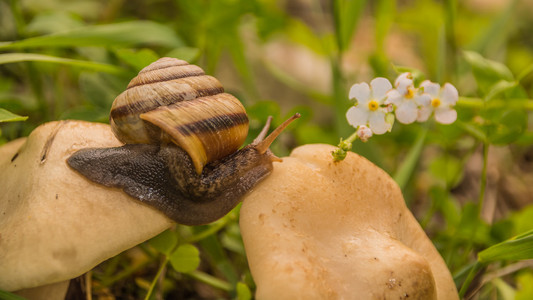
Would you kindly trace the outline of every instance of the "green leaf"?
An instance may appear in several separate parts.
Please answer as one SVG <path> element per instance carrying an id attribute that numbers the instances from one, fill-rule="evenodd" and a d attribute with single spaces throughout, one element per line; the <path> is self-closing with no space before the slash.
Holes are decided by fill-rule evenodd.
<path id="1" fill-rule="evenodd" d="M 29 117 L 25 116 L 21 116 L 13 113 L 4 109 L 0 108 L 0 123 L 5 122 L 9 122 L 24 121 Z"/>
<path id="2" fill-rule="evenodd" d="M 533 275 L 530 270 L 529 272 L 525 272 L 518 275 L 517 277 L 518 287 L 517 292 L 516 290 L 515 300 L 528 300 L 533 299 L 533 285 L 530 283 L 533 282 Z"/>
<path id="3" fill-rule="evenodd" d="M 470 65 L 479 87 L 486 95 L 489 90 L 493 85 L 502 80 L 511 82 L 515 80 L 512 73 L 507 66 L 499 62 L 487 59 L 480 55 L 479 53 L 471 51 L 464 51 L 463 53 L 466 60 Z"/>
<path id="4" fill-rule="evenodd" d="M 379 51 L 384 51 L 385 40 L 387 36 L 389 30 L 393 22 L 396 8 L 396 0 L 378 0 L 376 8 L 376 22 L 375 29 L 377 49 Z M 357 1 L 349 1 L 352 2 L 359 2 Z"/>
<path id="5" fill-rule="evenodd" d="M 323 55 L 328 55 L 327 49 L 323 43 L 323 40 L 310 28 L 304 22 L 294 19 L 290 23 L 287 29 L 287 33 L 289 38 L 294 42 L 304 46 L 318 54 Z"/>
<path id="6" fill-rule="evenodd" d="M 236 287 L 237 295 L 237 299 L 240 300 L 248 300 L 252 299 L 252 295 L 250 290 L 247 285 L 241 282 L 238 282 Z"/>
<path id="7" fill-rule="evenodd" d="M 134 68 L 137 72 L 158 59 L 159 57 L 153 50 L 149 49 L 142 49 L 138 51 L 131 49 L 119 49 L 114 52 L 118 58 Z"/>
<path id="8" fill-rule="evenodd" d="M 109 75 L 104 73 L 84 72 L 80 74 L 79 81 L 80 89 L 83 95 L 83 97 L 96 107 L 109 111 L 111 107 L 112 103 L 115 98 L 120 92 L 113 89 L 109 84 Z"/>
<path id="9" fill-rule="evenodd" d="M 462 177 L 462 173 L 464 168 L 462 163 L 457 157 L 449 155 L 444 155 L 434 159 L 429 166 L 431 173 L 435 178 L 443 180 L 448 187 L 453 187 L 459 182 Z"/>
<path id="10" fill-rule="evenodd" d="M 39 47 L 48 47 L 50 48 L 67 47 L 104 46 L 104 47 L 115 46 L 154 45 L 176 48 L 183 45 L 182 41 L 171 28 L 155 22 L 147 21 L 132 21 L 128 22 L 101 25 L 87 26 L 53 34 L 30 38 L 18 41 L 0 43 L 0 49 L 23 49 Z"/>
<path id="11" fill-rule="evenodd" d="M 103 109 L 98 107 L 90 106 L 77 106 L 70 109 L 66 110 L 60 115 L 60 119 L 64 120 L 69 119 L 79 120 L 83 120 L 91 122 L 96 122 L 107 123 L 109 120 L 109 109 Z"/>
<path id="12" fill-rule="evenodd" d="M 171 253 L 175 248 L 178 243 L 178 238 L 176 232 L 170 229 L 167 229 L 155 237 L 151 239 L 150 238 L 149 244 L 157 250 L 162 253 L 168 256 L 171 254 Z"/>
<path id="13" fill-rule="evenodd" d="M 41 54 L 31 53 L 6 53 L 4 54 L 0 54 L 0 65 L 10 63 L 22 62 L 27 61 L 31 61 L 53 63 L 62 64 L 77 67 L 85 68 L 90 70 L 117 74 L 125 71 L 123 69 L 112 65 L 101 63 L 96 62 L 79 60 L 50 56 Z"/>
<path id="14" fill-rule="evenodd" d="M 244 256 L 246 255 L 242 239 L 240 232 L 240 229 L 237 223 L 230 223 L 225 229 L 222 233 L 221 240 L 222 245 L 227 249 Z"/>
<path id="15" fill-rule="evenodd" d="M 506 9 L 500 9 L 501 13 L 499 16 L 495 16 L 490 19 L 491 23 L 482 33 L 477 35 L 476 40 L 472 43 L 470 47 L 478 52 L 485 53 L 499 51 L 503 50 L 505 48 L 499 48 L 508 43 L 509 35 L 513 28 L 513 19 L 516 15 L 516 8 L 518 1 L 508 1 Z"/>
<path id="16" fill-rule="evenodd" d="M 165 54 L 165 56 L 172 57 L 187 61 L 187 62 L 191 63 L 197 60 L 199 57 L 201 53 L 199 48 L 189 47 L 178 47 L 180 48 L 176 48 Z"/>
<path id="17" fill-rule="evenodd" d="M 62 11 L 50 11 L 52 12 L 40 14 L 34 17 L 28 25 L 27 24 L 26 30 L 33 35 L 42 34 L 49 34 L 63 31 L 67 28 L 71 29 L 73 28 L 82 27 L 85 25 L 82 19 L 72 14 Z"/>
<path id="18" fill-rule="evenodd" d="M 497 108 L 485 111 L 483 116 L 489 121 L 484 130 L 487 132 L 490 143 L 500 145 L 508 144 L 518 139 L 527 128 L 527 113 L 525 110 L 515 109 L 500 109 Z"/>
<path id="19" fill-rule="evenodd" d="M 451 196 L 447 189 L 443 187 L 435 186 L 430 189 L 430 195 L 431 199 L 435 206 L 436 210 L 440 212 L 444 217 L 446 224 L 448 230 L 454 230 L 458 225 L 461 220 L 461 209 L 458 204 Z"/>
<path id="20" fill-rule="evenodd" d="M 530 206 L 525 207 L 513 214 L 510 218 L 513 223 L 514 227 L 516 231 L 514 232 L 524 232 L 533 229 L 533 205 L 528 205 Z"/>
<path id="21" fill-rule="evenodd" d="M 459 223 L 456 228 L 456 231 L 453 237 L 458 240 L 470 241 L 470 242 L 482 244 L 489 244 L 493 242 L 490 235 L 490 227 L 487 223 L 480 219 L 478 207 L 475 203 L 466 203 L 463 207 L 461 214 L 461 219 Z"/>
<path id="22" fill-rule="evenodd" d="M 518 83 L 517 81 L 511 81 L 501 80 L 494 84 L 485 97 L 485 100 L 488 101 L 495 98 L 500 95 L 517 87 Z"/>
<path id="23" fill-rule="evenodd" d="M 247 107 L 247 112 L 252 120 L 255 119 L 261 122 L 258 127 L 262 129 L 264 122 L 269 116 L 273 116 L 274 120 L 280 120 L 280 114 L 281 110 L 279 105 L 280 104 L 274 101 L 260 101 L 251 106 Z"/>
<path id="24" fill-rule="evenodd" d="M 172 266 L 175 270 L 179 272 L 186 273 L 196 270 L 200 263 L 199 251 L 196 247 L 190 244 L 185 244 L 178 247 L 170 256 L 170 262 Z"/>
<path id="25" fill-rule="evenodd" d="M 515 261 L 520 260 L 533 259 L 533 230 L 531 230 L 513 238 L 498 244 L 492 246 L 478 253 L 478 259 L 481 263 L 485 263 L 497 261 Z"/>
<path id="26" fill-rule="evenodd" d="M 5 300 L 26 300 L 26 298 L 10 293 L 6 291 L 0 290 L 0 299 Z"/>
<path id="27" fill-rule="evenodd" d="M 505 300 L 514 300 L 515 298 L 515 293 L 516 293 L 513 287 L 512 287 L 500 278 L 494 278 L 491 282 L 497 289 L 499 293 L 500 297 L 498 297 L 498 299 Z"/>

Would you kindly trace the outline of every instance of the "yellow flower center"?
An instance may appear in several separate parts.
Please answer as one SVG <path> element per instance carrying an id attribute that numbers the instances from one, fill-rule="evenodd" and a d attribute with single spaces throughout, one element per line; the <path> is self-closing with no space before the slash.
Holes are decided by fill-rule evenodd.
<path id="1" fill-rule="evenodd" d="M 439 107 L 441 103 L 441 100 L 438 98 L 433 98 L 431 101 L 431 105 L 436 108 L 437 107 Z"/>
<path id="2" fill-rule="evenodd" d="M 374 111 L 378 109 L 379 107 L 379 105 L 377 101 L 373 100 L 372 100 L 368 102 L 368 107 L 370 111 Z"/>
<path id="3" fill-rule="evenodd" d="M 406 94 L 405 93 L 405 98 L 410 99 L 412 99 L 414 96 L 414 90 L 409 88 L 408 87 Z"/>

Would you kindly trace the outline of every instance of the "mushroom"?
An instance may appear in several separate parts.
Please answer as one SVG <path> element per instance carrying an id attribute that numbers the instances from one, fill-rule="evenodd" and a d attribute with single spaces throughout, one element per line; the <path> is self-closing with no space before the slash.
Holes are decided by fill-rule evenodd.
<path id="1" fill-rule="evenodd" d="M 66 160 L 73 153 L 81 148 L 94 147 L 113 147 L 121 144 L 114 136 L 108 125 L 76 121 L 48 122 L 34 130 L 27 139 L 19 139 L 0 147 L 0 217 L 0 290 L 14 291 L 46 285 L 50 287 L 67 286 L 61 282 L 82 275 L 101 262 L 154 236 L 171 226 L 172 222 L 160 212 L 133 199 L 118 189 L 108 188 L 90 181 L 78 174 L 67 165 Z"/>
<path id="2" fill-rule="evenodd" d="M 240 226 L 250 268 L 257 286 L 256 299 L 458 299 L 457 291 L 449 271 L 440 255 L 406 206 L 398 185 L 384 171 L 365 159 L 351 152 L 344 161 L 334 163 L 330 153 L 335 148 L 325 145 L 306 145 L 296 149 L 280 163 L 275 164 L 273 173 L 244 199 L 240 214 Z"/>

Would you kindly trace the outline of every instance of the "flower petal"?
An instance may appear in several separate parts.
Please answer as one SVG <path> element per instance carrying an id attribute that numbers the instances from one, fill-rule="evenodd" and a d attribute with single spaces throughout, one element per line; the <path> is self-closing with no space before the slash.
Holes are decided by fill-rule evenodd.
<path id="1" fill-rule="evenodd" d="M 374 100 L 378 101 L 378 103 L 382 104 L 381 100 L 385 97 L 387 92 L 392 89 L 392 85 L 388 79 L 382 77 L 378 77 L 374 79 L 373 79 L 370 84 L 371 86 Z"/>
<path id="2" fill-rule="evenodd" d="M 361 125 L 366 125 L 368 121 L 368 111 L 363 110 L 358 107 L 353 106 L 347 111 L 346 116 L 347 120 L 350 125 L 356 128 Z"/>
<path id="3" fill-rule="evenodd" d="M 349 94 L 349 99 L 356 99 L 360 105 L 362 103 L 364 104 L 369 101 L 368 100 L 370 95 L 370 89 L 369 85 L 365 82 L 361 82 L 363 83 L 358 83 L 353 85 L 350 89 Z"/>
<path id="4" fill-rule="evenodd" d="M 433 110 L 432 109 L 430 106 L 423 106 L 418 110 L 418 114 L 417 121 L 420 122 L 424 122 L 428 120 Z"/>
<path id="5" fill-rule="evenodd" d="M 442 124 L 450 124 L 454 122 L 457 118 L 457 113 L 454 109 L 447 107 L 449 108 L 442 108 L 435 111 L 435 117 L 436 121 Z"/>
<path id="6" fill-rule="evenodd" d="M 395 89 L 393 89 L 388 92 L 387 93 L 387 98 L 384 102 L 384 104 L 388 104 L 391 103 L 398 106 L 399 105 L 403 102 L 404 98 L 402 94 L 397 90 Z"/>
<path id="7" fill-rule="evenodd" d="M 458 99 L 458 92 L 456 88 L 452 85 L 448 83 L 447 83 L 443 86 L 441 94 L 441 100 L 444 104 L 449 105 L 455 105 Z"/>
<path id="8" fill-rule="evenodd" d="M 412 84 L 412 76 L 410 72 L 405 72 L 401 74 L 400 74 L 395 81 L 395 86 L 397 87 L 402 83 L 400 82 L 405 82 L 410 81 Z"/>
<path id="9" fill-rule="evenodd" d="M 395 85 L 398 91 L 404 96 L 407 92 L 408 87 L 413 86 L 413 82 L 412 78 L 411 73 L 407 72 L 399 75 L 395 82 Z"/>
<path id="10" fill-rule="evenodd" d="M 422 87 L 425 93 L 431 94 L 429 95 L 434 98 L 439 96 L 440 86 L 439 84 L 428 81 L 430 80 L 425 80 L 420 85 L 420 87 Z"/>
<path id="11" fill-rule="evenodd" d="M 416 95 L 414 99 L 415 103 L 421 106 L 427 106 L 431 104 L 431 97 L 429 94 L 425 93 L 421 94 Z"/>
<path id="12" fill-rule="evenodd" d="M 418 116 L 418 110 L 416 104 L 412 101 L 406 101 L 400 105 L 397 109 L 395 113 L 397 118 L 400 123 L 406 124 L 410 124 L 414 122 L 417 118 Z"/>
<path id="13" fill-rule="evenodd" d="M 374 112 L 369 115 L 369 126 L 373 133 L 378 134 L 382 134 L 387 132 L 391 128 L 391 124 L 387 123 L 385 120 L 385 113 L 379 111 L 375 112 Z"/>

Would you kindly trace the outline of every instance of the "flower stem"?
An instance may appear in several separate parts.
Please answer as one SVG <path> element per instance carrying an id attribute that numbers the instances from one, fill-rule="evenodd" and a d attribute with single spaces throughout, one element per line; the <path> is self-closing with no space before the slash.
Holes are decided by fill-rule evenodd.
<path id="1" fill-rule="evenodd" d="M 346 139 L 341 138 L 336 150 L 332 151 L 332 155 L 334 159 L 335 163 L 336 162 L 344 160 L 347 154 L 347 151 L 350 151 L 352 148 L 352 143 L 358 138 L 357 131 L 356 131 Z"/>

